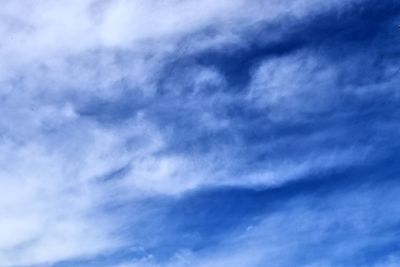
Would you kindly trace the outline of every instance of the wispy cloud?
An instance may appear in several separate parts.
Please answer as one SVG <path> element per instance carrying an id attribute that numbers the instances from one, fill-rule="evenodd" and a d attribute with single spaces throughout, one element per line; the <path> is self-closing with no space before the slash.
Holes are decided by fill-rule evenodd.
<path id="1" fill-rule="evenodd" d="M 360 20 L 378 20 L 372 9 L 388 14 L 385 23 L 393 24 L 396 9 L 394 0 L 373 8 L 375 1 L 360 0 L 344 1 L 249 1 L 238 0 L 162 1 L 88 0 L 23 2 L 3 1 L 0 13 L 0 35 L 5 37 L 0 42 L 0 137 L 0 266 L 51 265 L 115 253 L 141 242 L 140 233 L 145 222 L 151 230 L 169 222 L 164 217 L 169 204 L 179 202 L 189 194 L 222 187 L 250 188 L 283 187 L 292 182 L 318 175 L 376 163 L 388 154 L 378 148 L 392 146 L 397 127 L 397 95 L 396 90 L 398 64 L 386 55 L 397 52 L 397 48 L 387 43 L 396 39 L 388 30 L 365 32 L 358 26 L 349 32 L 349 12 Z M 264 219 L 244 232 L 233 233 L 215 250 L 176 252 L 164 262 L 155 257 L 126 263 L 135 266 L 256 266 L 271 261 L 261 243 L 275 244 L 270 258 L 279 266 L 290 235 L 303 240 L 306 234 L 317 234 L 316 240 L 324 239 L 325 228 L 315 230 L 312 222 L 325 215 L 328 221 L 317 224 L 329 228 L 336 224 L 339 217 L 348 217 L 357 211 L 368 217 L 364 208 L 369 204 L 364 202 L 354 210 L 343 210 L 346 201 L 341 195 L 338 204 L 331 198 L 324 200 L 333 212 L 315 211 L 309 206 L 319 202 L 313 199 L 288 205 L 279 213 Z M 388 213 L 397 209 L 391 204 L 392 199 L 383 199 Z M 235 244 L 239 238 L 248 248 L 243 250 Z M 376 105 L 374 99 L 387 98 L 382 106 Z M 370 188 L 363 200 L 377 193 Z M 129 214 L 121 212 L 120 207 L 129 207 Z M 303 223 L 305 233 L 296 228 Z M 367 223 L 365 228 L 374 228 L 375 224 Z M 383 225 L 391 221 L 385 215 Z M 285 231 L 281 225 L 290 222 Z M 365 39 L 374 44 L 367 47 Z M 363 219 L 351 217 L 351 222 Z M 301 240 L 291 246 L 302 245 Z M 353 195 L 362 196 L 357 190 Z"/>

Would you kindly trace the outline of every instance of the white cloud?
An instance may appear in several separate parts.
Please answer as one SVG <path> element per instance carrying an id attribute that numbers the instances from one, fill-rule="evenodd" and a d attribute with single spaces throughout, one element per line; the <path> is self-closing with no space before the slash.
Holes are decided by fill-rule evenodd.
<path id="1" fill-rule="evenodd" d="M 329 109 L 334 105 L 338 93 L 335 84 L 338 78 L 338 74 L 334 65 L 307 51 L 304 51 L 293 55 L 266 60 L 254 73 L 252 82 L 249 89 L 248 99 L 256 105 L 267 110 L 271 119 L 277 120 L 281 120 L 306 117 Z"/>
<path id="2" fill-rule="evenodd" d="M 255 1 L 251 4 L 244 0 L 222 1 L 203 0 L 199 1 L 156 0 L 148 1 L 103 0 L 63 1 L 57 3 L 45 0 L 41 0 L 27 4 L 23 1 L 4 1 L 0 15 L 1 19 L 0 35 L 8 37 L 2 40 L 0 54 L 2 65 L 0 72 L 1 80 L 8 81 L 24 73 L 30 76 L 32 69 L 42 68 L 54 75 L 60 75 L 57 86 L 63 86 L 71 77 L 71 56 L 83 56 L 94 52 L 119 50 L 135 52 L 131 61 L 133 66 L 141 66 L 136 72 L 130 68 L 129 75 L 134 75 L 136 80 L 144 73 L 151 74 L 141 68 L 148 68 L 147 64 L 154 63 L 148 58 L 154 58 L 156 62 L 160 62 L 159 57 L 169 53 L 188 50 L 175 46 L 182 37 L 195 34 L 210 27 L 216 28 L 215 42 L 213 37 L 203 39 L 196 38 L 189 49 L 191 52 L 195 47 L 204 49 L 204 44 L 221 46 L 221 42 L 247 42 L 239 37 L 242 31 L 257 25 L 261 21 L 272 22 L 284 16 L 300 18 L 332 8 L 340 7 L 349 3 L 344 4 L 340 1 L 312 1 L 292 0 L 283 4 L 279 1 Z M 121 77 L 122 73 L 112 71 L 115 66 L 111 61 L 104 66 L 97 64 L 100 59 L 96 58 L 96 65 L 88 66 L 81 62 L 74 62 L 73 69 L 80 71 L 72 77 L 81 82 L 86 73 L 91 73 L 93 68 L 107 70 L 108 75 L 101 78 L 107 81 L 116 74 L 115 80 Z M 145 66 L 139 63 L 145 60 Z M 61 79 L 68 74 L 68 79 Z M 91 84 L 97 86 L 99 81 Z"/>
<path id="3" fill-rule="evenodd" d="M 2 200 L 0 206 L 1 217 L 0 222 L 0 247 L 1 253 L 0 260 L 3 266 L 22 264 L 31 264 L 49 262 L 92 253 L 111 248 L 116 244 L 108 235 L 111 221 L 97 214 L 96 210 L 92 210 L 98 205 L 98 194 L 94 188 L 90 189 L 83 187 L 67 168 L 66 164 L 60 156 L 35 144 L 20 146 L 13 143 L 6 145 L 2 143 L 1 148 L 3 156 L 1 162 L 2 170 L 0 174 Z M 92 227 L 95 223 L 97 227 Z"/>
<path id="4" fill-rule="evenodd" d="M 102 211 L 103 205 L 118 198 L 156 194 L 176 195 L 186 191 L 208 185 L 235 184 L 235 179 L 228 179 L 230 163 L 229 153 L 224 161 L 215 160 L 215 154 L 202 157 L 165 151 L 167 146 L 163 125 L 156 125 L 148 120 L 146 111 L 141 111 L 125 123 L 116 125 L 104 125 L 79 113 L 79 106 L 101 98 L 109 101 L 118 98 L 127 90 L 140 90 L 147 96 L 154 94 L 162 66 L 172 57 L 211 47 L 222 47 L 227 43 L 246 46 L 246 39 L 240 34 L 261 21 L 272 22 L 284 16 L 303 17 L 321 8 L 343 5 L 338 1 L 321 2 L 290 1 L 285 4 L 279 1 L 249 3 L 241 0 L 161 1 L 100 1 L 88 0 L 56 1 L 43 0 L 29 1 L 2 1 L 0 16 L 0 35 L 5 37 L 0 42 L 0 109 L 2 116 L 0 122 L 0 262 L 4 265 L 24 265 L 50 263 L 97 253 L 120 246 L 125 242 L 115 235 L 120 222 Z M 279 110 L 293 104 L 292 99 L 300 95 L 296 88 L 289 88 L 287 92 L 275 92 L 272 87 L 263 88 L 264 76 L 279 85 L 287 75 L 294 77 L 297 83 L 306 85 L 306 77 L 300 77 L 299 70 L 303 63 L 289 58 L 274 61 L 280 67 L 274 72 L 270 63 L 263 65 L 256 76 L 253 91 L 261 100 Z M 225 86 L 223 76 L 214 69 L 199 68 L 192 71 L 195 95 L 208 86 Z M 306 166 L 304 162 L 293 161 L 269 172 L 273 179 L 289 175 L 280 173 L 289 167 L 302 175 L 316 166 Z M 202 115 L 200 123 L 211 129 L 226 128 L 230 121 L 219 122 L 211 111 Z M 124 178 L 106 183 L 100 179 L 127 165 L 129 170 Z M 314 161 L 314 165 L 333 157 L 325 166 L 335 165 L 337 155 L 330 155 Z M 261 179 L 258 173 L 256 178 L 249 176 L 242 182 L 265 183 L 265 173 Z M 198 32 L 214 26 L 216 33 L 214 37 L 205 37 Z M 308 58 L 305 63 L 306 70 L 316 69 L 316 62 Z M 328 78 L 331 71 L 322 71 L 318 81 Z M 183 39 L 193 36 L 186 48 L 181 46 Z M 129 84 L 129 89 L 116 85 L 122 80 Z M 283 65 L 288 66 L 290 73 L 284 73 Z M 224 261 L 218 262 L 207 266 L 220 266 Z M 244 255 L 251 261 L 255 258 L 249 254 Z M 295 108 L 302 106 L 296 102 Z"/>

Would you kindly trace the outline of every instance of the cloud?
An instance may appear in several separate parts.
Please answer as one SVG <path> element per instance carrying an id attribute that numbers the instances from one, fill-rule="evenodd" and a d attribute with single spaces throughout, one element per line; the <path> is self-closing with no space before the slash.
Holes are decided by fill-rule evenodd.
<path id="1" fill-rule="evenodd" d="M 335 98 L 340 94 L 337 91 L 337 85 L 338 74 L 335 66 L 314 55 L 307 51 L 283 57 L 269 59 L 261 64 L 255 73 L 249 89 L 249 105 L 254 104 L 266 109 L 270 117 L 275 120 L 299 117 L 306 115 L 323 112 L 332 108 L 335 104 Z"/>
<path id="2" fill-rule="evenodd" d="M 108 235 L 111 221 L 103 216 L 97 214 L 94 208 L 98 205 L 98 194 L 95 189 L 84 188 L 75 175 L 71 175 L 71 169 L 53 153 L 45 150 L 36 144 L 31 144 L 21 147 L 11 143 L 6 147 L 2 142 L 2 151 L 4 156 L 1 161 L 2 168 L 1 177 L 1 190 L 2 196 L 0 228 L 1 241 L 0 246 L 2 252 L 0 258 L 3 266 L 27 265 L 65 259 L 79 255 L 85 255 L 111 248 L 116 245 Z M 96 224 L 96 228 L 91 227 Z"/>
<path id="3" fill-rule="evenodd" d="M 227 74 L 228 67 L 211 53 L 228 57 L 246 54 L 258 39 L 254 36 L 271 26 L 260 46 L 283 42 L 291 35 L 286 26 L 276 32 L 274 25 L 290 25 L 314 18 L 321 14 L 346 10 L 363 1 L 285 1 L 228 1 L 177 1 L 78 0 L 55 2 L 40 0 L 28 3 L 21 1 L 4 1 L 0 16 L 0 35 L 7 36 L 0 43 L 0 109 L 2 116 L 0 123 L 0 263 L 5 266 L 53 264 L 114 251 L 132 242 L 123 236 L 127 222 L 132 232 L 141 231 L 135 220 L 157 220 L 148 216 L 154 206 L 145 211 L 141 201 L 153 198 L 179 199 L 186 193 L 212 187 L 228 186 L 247 187 L 281 186 L 286 183 L 315 173 L 352 166 L 366 162 L 379 140 L 366 145 L 357 134 L 348 135 L 355 129 L 342 124 L 335 129 L 322 130 L 314 118 L 333 111 L 341 99 L 342 90 L 337 90 L 345 68 L 324 53 L 317 53 L 307 46 L 295 53 L 271 57 L 261 54 L 256 62 L 249 62 L 250 82 L 238 90 L 229 83 L 237 73 Z M 168 265 L 183 266 L 189 262 L 194 266 L 219 266 L 236 263 L 248 266 L 257 265 L 263 258 L 264 251 L 256 247 L 246 250 L 234 249 L 237 253 L 226 262 L 227 252 L 222 250 L 203 259 L 196 255 L 181 253 Z M 343 90 L 346 94 L 354 88 L 377 92 L 371 81 L 365 87 L 354 86 L 355 77 L 349 77 Z M 133 204 L 132 218 L 108 211 L 109 207 Z M 198 57 L 209 58 L 212 64 L 202 64 Z M 152 259 L 145 259 L 138 265 L 155 264 Z M 361 129 L 377 135 L 370 126 Z M 393 74 L 394 63 L 385 70 Z M 350 113 L 343 110 L 344 117 L 348 119 Z M 311 123 L 305 131 L 302 123 Z M 360 92 L 359 99 L 369 98 Z M 283 214 L 284 220 L 292 215 Z"/>

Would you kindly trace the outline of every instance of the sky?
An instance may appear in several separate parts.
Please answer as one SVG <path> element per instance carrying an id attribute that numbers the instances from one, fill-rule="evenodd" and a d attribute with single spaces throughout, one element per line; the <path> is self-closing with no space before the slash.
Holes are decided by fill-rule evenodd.
<path id="1" fill-rule="evenodd" d="M 368 267 L 400 267 L 400 164 L 400 94 L 398 88 L 400 81 L 400 3 L 396 0 L 31 0 L 0 0 L 0 267 Z"/>

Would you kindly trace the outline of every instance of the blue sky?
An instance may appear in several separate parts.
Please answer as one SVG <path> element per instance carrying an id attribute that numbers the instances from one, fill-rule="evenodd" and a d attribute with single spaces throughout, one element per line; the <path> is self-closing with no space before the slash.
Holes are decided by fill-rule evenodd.
<path id="1" fill-rule="evenodd" d="M 399 96 L 400 70 L 400 2 L 392 0 L 252 0 L 80 0 L 38 1 L 2 0 L 0 11 L 0 190 L 0 267 L 81 267 L 294 267 L 400 267 L 400 185 Z"/>

